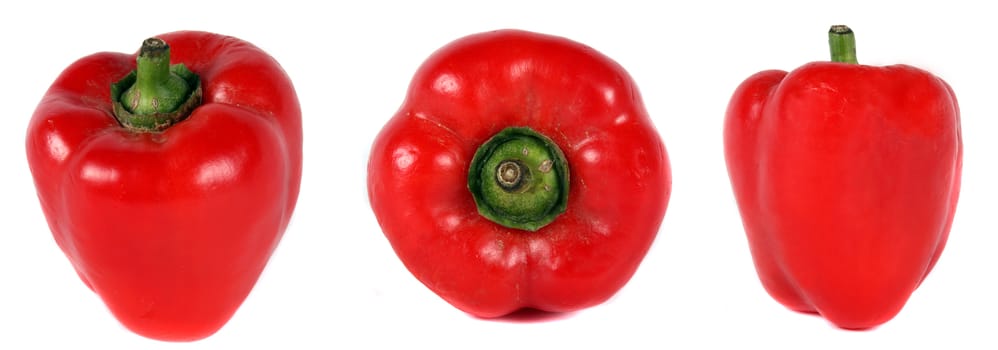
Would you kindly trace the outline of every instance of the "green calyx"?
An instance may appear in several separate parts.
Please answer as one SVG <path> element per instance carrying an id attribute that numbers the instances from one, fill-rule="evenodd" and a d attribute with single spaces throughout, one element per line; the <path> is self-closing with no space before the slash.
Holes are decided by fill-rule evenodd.
<path id="1" fill-rule="evenodd" d="M 201 103 L 202 91 L 199 77 L 182 64 L 170 65 L 170 48 L 162 39 L 151 38 L 144 41 L 136 62 L 136 69 L 120 80 L 111 85 L 111 96 L 114 114 L 119 123 L 130 130 L 140 132 L 159 132 L 183 120 Z"/>
<path id="2" fill-rule="evenodd" d="M 472 160 L 468 176 L 468 187 L 473 196 L 480 214 L 494 222 L 506 227 L 531 231 L 535 231 L 547 225 L 566 210 L 569 190 L 569 171 L 567 162 L 562 152 L 552 140 L 529 128 L 521 127 L 512 127 L 503 130 L 495 135 L 478 148 Z"/>
<path id="3" fill-rule="evenodd" d="M 848 26 L 842 25 L 833 25 L 828 32 L 831 61 L 836 62 L 854 64 L 858 64 L 856 53 L 856 45 L 854 33 Z"/>

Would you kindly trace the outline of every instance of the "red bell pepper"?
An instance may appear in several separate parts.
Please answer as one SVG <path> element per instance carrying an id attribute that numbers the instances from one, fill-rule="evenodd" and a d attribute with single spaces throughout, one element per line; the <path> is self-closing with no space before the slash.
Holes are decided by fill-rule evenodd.
<path id="1" fill-rule="evenodd" d="M 759 278 L 770 295 L 791 310 L 818 313 L 837 326 L 849 329 L 872 328 L 893 318 L 931 270 L 943 250 L 954 215 L 960 187 L 962 156 L 962 141 L 957 100 L 949 85 L 929 72 L 907 65 L 876 67 L 856 64 L 854 33 L 845 26 L 834 26 L 829 34 L 833 62 L 811 62 L 791 72 L 772 70 L 755 74 L 737 88 L 728 107 L 724 129 L 725 152 L 729 174 Z"/>
<path id="2" fill-rule="evenodd" d="M 499 317 L 525 307 L 560 313 L 592 306 L 607 300 L 630 279 L 655 238 L 666 209 L 672 185 L 666 150 L 646 111 L 635 83 L 620 65 L 591 48 L 564 38 L 516 30 L 500 30 L 463 37 L 438 50 L 417 70 L 402 106 L 377 136 L 372 148 L 368 168 L 368 198 L 382 230 L 403 263 L 418 280 L 456 308 L 480 317 Z"/>
<path id="3" fill-rule="evenodd" d="M 190 341 L 208 337 L 225 324 L 250 292 L 287 227 L 298 196 L 302 164 L 302 132 L 300 108 L 292 83 L 277 62 L 262 50 L 240 39 L 203 32 L 174 32 L 147 40 L 139 54 L 99 53 L 78 60 L 62 72 L 40 102 L 29 125 L 26 142 L 27 156 L 42 208 L 55 239 L 82 279 L 101 299 L 124 326 L 141 335 L 159 340 Z"/>

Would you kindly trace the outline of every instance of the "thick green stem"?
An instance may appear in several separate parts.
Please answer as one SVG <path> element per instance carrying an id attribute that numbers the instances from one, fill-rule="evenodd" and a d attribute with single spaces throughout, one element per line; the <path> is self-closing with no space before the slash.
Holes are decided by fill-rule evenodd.
<path id="1" fill-rule="evenodd" d="M 535 231 L 550 223 L 566 210 L 569 186 L 569 175 L 567 161 L 557 145 L 550 139 L 528 128 L 507 128 L 495 135 L 478 148 L 471 163 L 468 176 L 468 187 L 474 199 L 480 214 L 494 222 L 506 227 L 531 231 Z"/>
<path id="2" fill-rule="evenodd" d="M 157 38 L 151 38 L 144 41 L 136 62 L 136 69 L 110 87 L 115 116 L 122 125 L 134 131 L 151 132 L 161 131 L 184 119 L 200 104 L 202 92 L 199 77 L 182 64 L 170 65 L 170 47 L 163 41 Z"/>
<path id="3" fill-rule="evenodd" d="M 831 55 L 831 61 L 836 62 L 854 64 L 858 64 L 856 53 L 856 45 L 854 33 L 848 26 L 842 25 L 833 25 L 830 29 L 828 34 L 829 38 L 829 44 Z"/>

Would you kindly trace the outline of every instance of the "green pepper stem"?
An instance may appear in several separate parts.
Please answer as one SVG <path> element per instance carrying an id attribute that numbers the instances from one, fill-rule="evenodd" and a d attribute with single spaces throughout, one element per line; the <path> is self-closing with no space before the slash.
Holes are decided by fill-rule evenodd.
<path id="1" fill-rule="evenodd" d="M 566 159 L 556 144 L 544 135 L 526 127 L 513 127 L 502 130 L 479 147 L 472 160 L 468 176 L 468 187 L 482 216 L 504 227 L 532 231 L 536 231 L 550 223 L 566 210 L 569 186 L 569 171 Z"/>
<path id="2" fill-rule="evenodd" d="M 122 125 L 134 131 L 161 131 L 174 124 L 183 120 L 201 103 L 201 84 L 198 76 L 189 70 L 182 64 L 170 65 L 170 47 L 162 39 L 151 38 L 144 41 L 136 60 L 136 69 L 110 87 L 115 116 Z"/>
<path id="3" fill-rule="evenodd" d="M 831 61 L 836 62 L 854 64 L 858 64 L 856 53 L 856 45 L 854 33 L 848 26 L 842 25 L 832 25 L 828 34 L 831 57 Z"/>

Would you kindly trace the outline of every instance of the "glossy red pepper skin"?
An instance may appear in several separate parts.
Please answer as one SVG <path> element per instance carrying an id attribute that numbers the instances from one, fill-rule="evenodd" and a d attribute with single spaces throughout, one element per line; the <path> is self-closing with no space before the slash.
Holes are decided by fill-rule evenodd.
<path id="1" fill-rule="evenodd" d="M 837 326 L 849 329 L 863 329 L 878 326 L 896 315 L 935 264 L 944 248 L 955 211 L 960 188 L 962 149 L 959 108 L 953 91 L 943 80 L 921 69 L 904 65 L 880 67 L 830 62 L 813 62 L 791 72 L 765 71 L 748 78 L 735 92 L 728 107 L 724 129 L 725 152 L 729 174 L 760 280 L 771 296 L 792 310 L 818 313 Z"/>
<path id="2" fill-rule="evenodd" d="M 371 151 L 368 169 L 368 189 L 371 206 L 384 233 L 402 262 L 417 279 L 456 308 L 479 317 L 499 317 L 525 307 L 562 313 L 602 303 L 618 291 L 633 275 L 657 234 L 671 191 L 671 175 L 666 150 L 646 111 L 635 83 L 620 65 L 589 47 L 563 38 L 516 30 L 501 30 L 463 37 L 435 52 L 416 72 L 403 105 L 378 135 Z M 505 227 L 480 216 L 467 186 L 469 164 L 478 147 L 502 128 L 527 126 L 552 139 L 565 154 L 571 173 L 567 212 L 534 233 Z"/>
<path id="3" fill-rule="evenodd" d="M 116 318 L 127 328 L 145 337 L 173 341 L 199 340 L 214 333 L 227 322 L 251 290 L 288 225 L 298 195 L 302 164 L 302 134 L 300 106 L 290 79 L 273 58 L 252 44 L 230 37 L 201 32 L 176 32 L 157 36 L 172 46 L 172 63 L 182 62 L 201 78 L 204 91 L 202 104 L 185 120 L 161 132 L 133 132 L 121 126 L 112 114 L 109 86 L 135 68 L 135 54 L 99 53 L 80 59 L 62 72 L 40 102 L 30 122 L 26 141 L 27 155 L 41 205 L 55 239 L 86 285 L 98 294 Z"/>

